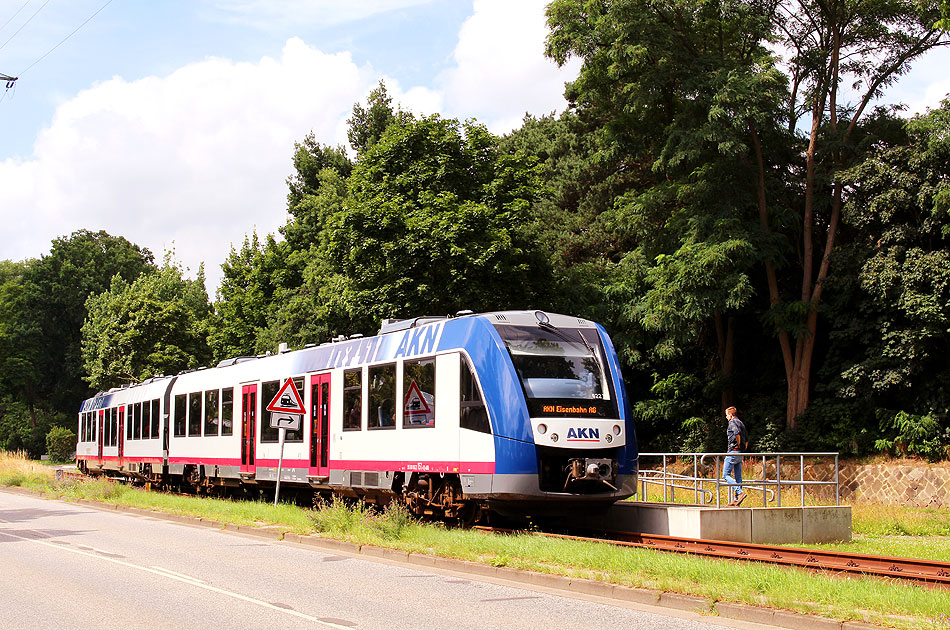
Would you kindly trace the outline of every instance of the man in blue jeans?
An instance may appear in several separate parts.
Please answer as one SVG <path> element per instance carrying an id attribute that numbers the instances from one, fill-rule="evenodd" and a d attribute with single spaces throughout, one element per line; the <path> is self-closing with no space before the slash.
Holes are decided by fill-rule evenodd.
<path id="1" fill-rule="evenodd" d="M 730 487 L 730 497 L 729 506 L 740 506 L 748 494 L 742 490 L 742 455 L 730 455 L 725 457 L 723 468 L 723 477 Z M 728 423 L 727 428 L 727 452 L 732 453 L 740 453 L 746 450 L 748 445 L 748 439 L 745 424 L 738 418 L 736 407 L 730 406 L 725 411 Z"/>

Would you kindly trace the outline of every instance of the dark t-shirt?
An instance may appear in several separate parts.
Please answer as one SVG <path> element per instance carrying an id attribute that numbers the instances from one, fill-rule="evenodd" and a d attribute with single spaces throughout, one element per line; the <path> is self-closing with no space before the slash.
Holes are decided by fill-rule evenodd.
<path id="1" fill-rule="evenodd" d="M 744 424 L 737 416 L 729 420 L 727 428 L 727 451 L 743 451 L 747 449 L 748 440 L 746 428 Z"/>

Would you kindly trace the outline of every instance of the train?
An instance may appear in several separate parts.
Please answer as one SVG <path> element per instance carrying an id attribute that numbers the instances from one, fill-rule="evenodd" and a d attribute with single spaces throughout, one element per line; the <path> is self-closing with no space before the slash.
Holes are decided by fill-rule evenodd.
<path id="1" fill-rule="evenodd" d="M 636 493 L 638 466 L 636 434 L 616 352 L 603 326 L 579 317 L 531 310 L 385 320 L 376 336 L 341 336 L 324 344 L 224 360 L 216 365 L 100 392 L 82 402 L 78 416 L 77 467 L 88 475 L 103 475 L 149 486 L 181 488 L 200 493 L 239 489 L 266 493 L 283 488 L 386 505 L 396 500 L 414 514 L 469 521 L 487 513 L 529 516 L 602 508 Z"/>

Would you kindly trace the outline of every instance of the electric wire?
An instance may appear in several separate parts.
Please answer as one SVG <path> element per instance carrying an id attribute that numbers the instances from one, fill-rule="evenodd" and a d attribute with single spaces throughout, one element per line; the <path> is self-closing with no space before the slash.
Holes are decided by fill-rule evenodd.
<path id="1" fill-rule="evenodd" d="M 0 46 L 0 51 L 20 32 L 37 16 L 50 1 L 51 0 L 46 0 L 36 11 L 32 16 L 28 19 Z"/>
<path id="2" fill-rule="evenodd" d="M 1 31 L 29 4 L 33 0 L 26 0 L 22 6 L 0 27 L 0 31 Z"/>
<path id="3" fill-rule="evenodd" d="M 20 77 L 37 64 L 53 52 L 87 24 L 109 5 L 114 0 L 107 0 L 106 2 L 75 29 L 48 51 L 31 64 L 26 69 L 19 73 Z"/>

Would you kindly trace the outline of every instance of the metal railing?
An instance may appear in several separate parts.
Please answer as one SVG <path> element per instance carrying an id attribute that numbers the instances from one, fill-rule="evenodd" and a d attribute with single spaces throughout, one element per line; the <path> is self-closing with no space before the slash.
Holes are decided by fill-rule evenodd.
<path id="1" fill-rule="evenodd" d="M 761 489 L 763 507 L 773 502 L 777 508 L 782 506 L 782 488 L 798 487 L 800 492 L 800 505 L 804 506 L 806 489 L 821 486 L 834 487 L 835 506 L 840 505 L 839 462 L 837 452 L 796 453 L 639 453 L 639 481 L 641 489 L 638 498 L 642 501 L 648 501 L 647 485 L 663 487 L 663 503 L 674 503 L 677 489 L 693 493 L 693 503 L 701 505 L 712 504 L 714 497 L 716 507 L 721 507 L 721 490 L 731 486 L 721 475 L 723 458 L 740 455 L 744 461 L 760 460 L 762 476 L 758 479 L 743 478 L 742 487 Z M 834 458 L 833 480 L 805 480 L 806 459 Z M 783 459 L 787 470 L 789 460 L 797 461 L 798 479 L 783 477 Z M 671 469 L 688 469 L 692 459 L 692 476 Z M 658 466 L 652 467 L 644 459 L 659 458 Z M 751 473 L 751 466 L 744 468 Z M 774 471 L 774 478 L 769 473 Z"/>

